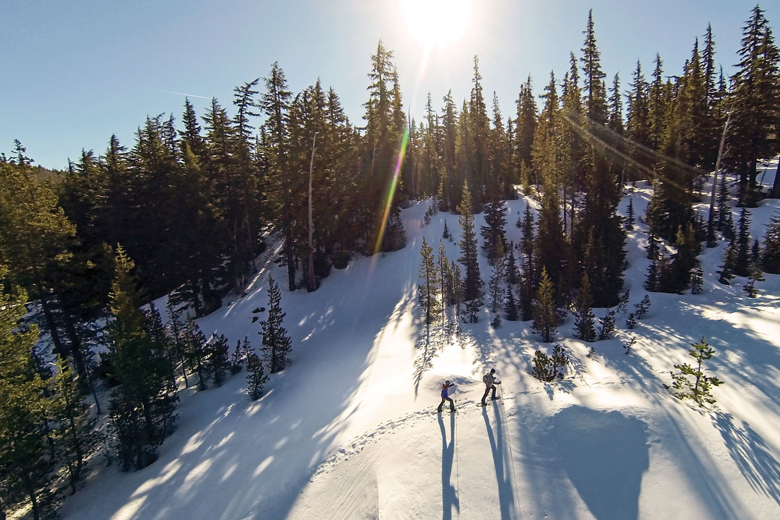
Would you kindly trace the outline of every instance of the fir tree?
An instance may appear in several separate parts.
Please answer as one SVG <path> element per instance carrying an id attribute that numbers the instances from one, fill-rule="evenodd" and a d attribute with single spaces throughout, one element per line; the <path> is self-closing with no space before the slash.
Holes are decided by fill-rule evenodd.
<path id="1" fill-rule="evenodd" d="M 734 267 L 736 263 L 736 256 L 733 245 L 729 245 L 725 251 L 723 263 L 720 270 L 716 272 L 721 275 L 718 280 L 721 284 L 730 285 L 730 281 L 735 277 L 734 272 Z"/>
<path id="2" fill-rule="evenodd" d="M 687 363 L 673 366 L 681 372 L 672 373 L 674 394 L 680 399 L 692 399 L 701 407 L 715 403 L 715 399 L 710 394 L 711 388 L 723 384 L 718 378 L 705 375 L 703 371 L 703 363 L 713 357 L 715 351 L 703 337 L 700 342 L 691 344 L 693 348 L 689 350 L 689 355 L 694 358 L 696 365 L 695 369 Z"/>
<path id="3" fill-rule="evenodd" d="M 200 329 L 196 321 L 188 315 L 183 333 L 183 339 L 187 364 L 187 367 L 198 375 L 198 382 L 199 390 L 204 391 L 207 387 L 206 381 L 208 367 L 207 360 L 208 354 L 206 337 Z"/>
<path id="4" fill-rule="evenodd" d="M 466 303 L 470 319 L 474 323 L 478 319 L 476 313 L 482 304 L 482 282 L 479 270 L 477 251 L 477 242 L 474 228 L 471 199 L 468 184 L 464 184 L 463 193 L 458 210 L 460 214 L 459 221 L 462 232 L 460 244 L 461 256 L 458 260 L 466 269 L 466 274 L 463 283 L 463 298 Z"/>
<path id="5" fill-rule="evenodd" d="M 262 339 L 263 349 L 270 361 L 270 373 L 272 374 L 283 370 L 289 363 L 287 356 L 291 349 L 291 340 L 287 335 L 287 331 L 282 325 L 283 319 L 285 315 L 281 308 L 281 293 L 273 278 L 269 278 L 269 291 L 268 316 L 266 320 L 260 322 L 263 339 Z"/>
<path id="6" fill-rule="evenodd" d="M 132 261 L 118 247 L 116 261 L 116 274 L 111 293 L 111 311 L 115 319 L 109 326 L 109 353 L 119 385 L 111 396 L 109 409 L 116 445 L 123 470 L 141 469 L 156 460 L 156 449 L 171 431 L 176 419 L 174 412 L 177 399 L 176 390 L 172 385 L 172 366 L 167 354 L 146 330 L 146 317 L 139 309 L 140 303 L 130 271 L 133 267 Z"/>
<path id="7" fill-rule="evenodd" d="M 651 230 L 648 236 L 648 245 L 646 249 L 647 253 L 647 258 L 651 260 L 655 260 L 659 253 L 659 248 L 657 238 Z"/>
<path id="8" fill-rule="evenodd" d="M 581 60 L 585 83 L 584 92 L 585 115 L 591 120 L 605 125 L 608 119 L 606 97 L 602 81 L 605 75 L 601 68 L 600 55 L 596 43 L 592 10 L 590 10 L 586 29 L 583 33 L 586 37 L 582 50 L 583 54 Z"/>
<path id="9" fill-rule="evenodd" d="M 425 323 L 429 325 L 434 322 L 442 311 L 440 296 L 440 274 L 436 266 L 432 249 L 428 244 L 424 237 L 421 247 L 422 260 L 419 277 L 425 282 L 418 286 L 418 301 L 423 310 L 424 318 Z"/>
<path id="10" fill-rule="evenodd" d="M 505 265 L 503 259 L 501 259 L 494 262 L 493 273 L 489 282 L 490 304 L 491 312 L 498 314 L 502 307 L 502 304 L 504 300 L 504 285 L 506 278 Z"/>
<path id="11" fill-rule="evenodd" d="M 738 276 L 747 276 L 750 262 L 750 214 L 747 208 L 743 207 L 741 213 L 739 221 L 738 235 L 736 241 L 735 247 L 736 258 L 734 268 L 734 273 Z"/>
<path id="12" fill-rule="evenodd" d="M 593 298 L 592 297 L 587 272 L 584 272 L 582 278 L 581 285 L 577 296 L 575 324 L 574 327 L 574 335 L 579 339 L 590 342 L 595 340 L 596 336 L 594 325 L 595 317 L 592 311 Z"/>
<path id="13" fill-rule="evenodd" d="M 645 295 L 641 302 L 635 305 L 635 315 L 636 319 L 640 320 L 645 318 L 649 310 L 651 303 L 648 295 Z"/>
<path id="14" fill-rule="evenodd" d="M 558 319 L 555 302 L 555 289 L 553 283 L 549 278 L 545 268 L 542 268 L 540 283 L 536 295 L 533 314 L 534 320 L 531 328 L 538 334 L 539 334 L 544 342 L 552 342 L 556 334 Z"/>
<path id="15" fill-rule="evenodd" d="M 764 238 L 763 265 L 764 271 L 768 273 L 780 274 L 780 212 L 772 217 L 769 224 Z"/>
<path id="16" fill-rule="evenodd" d="M 68 471 L 69 482 L 73 494 L 77 489 L 77 484 L 83 477 L 83 473 L 87 466 L 87 459 L 97 447 L 97 437 L 94 428 L 96 421 L 90 414 L 89 407 L 83 400 L 83 390 L 78 381 L 78 376 L 74 376 L 73 372 L 61 356 L 57 363 L 57 374 L 55 378 L 56 392 L 53 404 L 53 414 L 59 425 L 56 434 L 61 453 Z"/>
<path id="17" fill-rule="evenodd" d="M 780 52 L 774 42 L 771 29 L 762 9 L 756 4 L 744 27 L 736 73 L 732 76 L 731 117 L 729 162 L 736 167 L 740 175 L 740 205 L 753 206 L 757 202 L 758 194 L 756 181 L 758 160 L 763 157 L 770 157 L 776 154 L 780 145 L 770 129 L 777 124 L 779 113 L 780 87 L 776 84 L 779 73 Z"/>
<path id="18" fill-rule="evenodd" d="M 214 383 L 217 387 L 221 386 L 224 380 L 226 372 L 230 365 L 229 361 L 228 352 L 229 348 L 227 338 L 223 335 L 212 336 L 206 346 L 207 354 L 207 366 L 213 379 Z"/>
<path id="19" fill-rule="evenodd" d="M 615 330 L 615 316 L 616 312 L 611 309 L 606 310 L 603 318 L 599 318 L 599 323 L 600 325 L 598 335 L 598 340 L 601 341 L 610 339 Z"/>
<path id="20" fill-rule="evenodd" d="M 633 199 L 629 199 L 629 204 L 627 210 L 627 215 L 625 219 L 624 227 L 627 231 L 631 231 L 634 229 L 635 221 L 635 217 L 633 203 Z"/>
<path id="21" fill-rule="evenodd" d="M 721 175 L 718 188 L 717 201 L 717 212 L 718 218 L 717 229 L 721 231 L 725 231 L 727 224 L 727 219 L 731 214 L 731 209 L 729 203 L 729 190 L 725 171 Z"/>
<path id="22" fill-rule="evenodd" d="M 633 329 L 635 328 L 637 323 L 636 318 L 634 313 L 630 313 L 626 321 L 626 327 L 629 329 Z"/>
<path id="23" fill-rule="evenodd" d="M 504 309 L 506 319 L 509 321 L 518 321 L 520 317 L 518 305 L 516 300 L 514 296 L 514 291 L 512 283 L 507 283 L 506 291 L 507 295 L 506 301 Z"/>
<path id="24" fill-rule="evenodd" d="M 760 261 L 751 260 L 749 264 L 748 275 L 748 279 L 746 283 L 742 288 L 749 297 L 754 298 L 758 295 L 758 291 L 755 287 L 755 282 L 760 281 L 764 281 L 763 274 Z"/>
<path id="25" fill-rule="evenodd" d="M 25 313 L 26 295 L 22 292 L 13 298 L 5 292 L 0 283 L 0 386 L 0 418 L 0 489 L 2 493 L 2 513 L 28 503 L 34 519 L 38 520 L 51 512 L 50 493 L 51 471 L 55 462 L 51 457 L 41 426 L 46 408 L 45 393 L 46 384 L 34 370 L 31 355 L 38 336 L 37 330 L 34 326 L 27 329 L 20 327 L 19 321 Z M 0 267 L 0 279 L 5 278 L 5 273 Z"/>
<path id="26" fill-rule="evenodd" d="M 253 352 L 250 352 L 247 359 L 248 377 L 247 375 L 248 393 L 250 400 L 254 401 L 258 399 L 262 396 L 262 391 L 264 386 L 268 380 L 268 376 L 264 374 L 264 372 L 261 359 Z"/>
<path id="27" fill-rule="evenodd" d="M 504 228 L 506 223 L 506 208 L 503 202 L 494 197 L 485 206 L 485 219 L 486 225 L 481 228 L 481 234 L 483 238 L 483 244 L 482 248 L 487 254 L 490 264 L 493 265 L 498 261 L 502 261 L 506 250 L 506 241 Z"/>
<path id="28" fill-rule="evenodd" d="M 691 294 L 697 295 L 702 293 L 703 289 L 703 273 L 700 262 L 697 261 L 695 265 L 691 270 L 690 283 Z"/>

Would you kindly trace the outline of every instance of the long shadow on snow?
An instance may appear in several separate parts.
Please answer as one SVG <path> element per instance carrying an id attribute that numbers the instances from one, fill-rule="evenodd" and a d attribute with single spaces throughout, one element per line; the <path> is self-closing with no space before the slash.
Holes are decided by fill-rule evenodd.
<path id="1" fill-rule="evenodd" d="M 577 406 L 570 406 L 559 412 L 551 418 L 552 424 L 543 443 L 557 455 L 556 465 L 564 469 L 575 488 L 594 516 L 599 520 L 629 520 L 638 518 L 638 506 L 642 477 L 649 467 L 648 433 L 645 423 L 636 418 L 626 416 L 617 411 L 603 412 Z"/>
<path id="2" fill-rule="evenodd" d="M 514 501 L 511 467 L 512 462 L 505 454 L 505 441 L 503 437 L 503 425 L 498 406 L 494 404 L 493 406 L 496 423 L 496 434 L 494 434 L 487 412 L 486 407 L 482 407 L 482 413 L 491 447 L 498 488 L 499 498 L 499 502 L 502 520 L 507 520 L 512 518 L 511 513 L 515 508 Z"/>
<path id="3" fill-rule="evenodd" d="M 122 496 L 113 489 L 108 503 L 98 506 L 101 513 L 85 504 L 77 510 L 79 517 L 101 518 L 114 516 L 129 503 L 135 504 L 127 517 L 160 520 L 167 518 L 209 518 L 214 519 L 285 518 L 319 463 L 326 458 L 333 442 L 345 426 L 345 421 L 357 407 L 351 400 L 361 383 L 364 372 L 370 363 L 372 350 L 384 327 L 393 317 L 395 310 L 379 313 L 368 312 L 366 321 L 361 316 L 366 303 L 358 298 L 351 302 L 342 295 L 334 295 L 323 307 L 323 313 L 334 306 L 354 307 L 352 324 L 346 324 L 345 330 L 333 332 L 318 325 L 316 320 L 307 320 L 313 330 L 290 327 L 293 339 L 315 345 L 321 341 L 327 342 L 330 349 L 326 365 L 310 356 L 299 356 L 291 367 L 273 377 L 264 398 L 254 403 L 249 401 L 244 390 L 246 375 L 242 373 L 231 379 L 222 388 L 198 393 L 180 407 L 180 430 L 197 432 L 188 439 L 174 433 L 161 448 L 159 461 L 140 472 L 128 475 L 123 486 L 131 494 Z M 317 413 L 306 414 L 312 400 L 318 403 Z M 344 341 L 321 337 L 335 334 Z M 407 288 L 397 287 L 396 292 L 407 292 Z M 404 298 L 398 293 L 396 303 Z M 228 400 L 224 392 L 232 392 Z M 293 372 L 300 373 L 290 380 Z"/>
<path id="4" fill-rule="evenodd" d="M 732 458 L 735 462 L 743 475 L 755 491 L 760 492 L 772 498 L 776 503 L 780 504 L 780 463 L 773 457 L 761 436 L 750 428 L 749 424 L 743 421 L 741 427 L 736 424 L 732 415 L 718 412 L 712 418 L 713 424 L 719 431 Z"/>
<path id="5" fill-rule="evenodd" d="M 442 437 L 442 503 L 443 509 L 442 516 L 443 520 L 451 520 L 453 507 L 460 514 L 460 505 L 457 491 L 451 481 L 455 446 L 454 441 L 455 417 L 455 413 L 450 413 L 450 441 L 448 445 L 447 440 L 447 436 L 445 426 L 441 414 L 438 415 L 438 421 Z"/>

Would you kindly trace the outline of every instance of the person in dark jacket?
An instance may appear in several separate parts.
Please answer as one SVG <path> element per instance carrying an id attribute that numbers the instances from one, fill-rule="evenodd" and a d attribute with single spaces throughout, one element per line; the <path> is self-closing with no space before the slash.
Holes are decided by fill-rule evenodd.
<path id="1" fill-rule="evenodd" d="M 481 402 L 482 406 L 486 406 L 486 399 L 492 388 L 492 395 L 491 400 L 499 399 L 496 395 L 496 385 L 501 384 L 501 382 L 495 380 L 495 375 L 496 371 L 493 367 L 488 374 L 487 372 L 483 377 L 483 381 L 486 385 L 486 389 L 483 395 Z"/>
<path id="2" fill-rule="evenodd" d="M 449 401 L 450 405 L 450 411 L 453 412 L 455 411 L 454 402 L 448 395 L 449 389 L 455 386 L 448 380 L 442 384 L 441 389 L 441 394 L 442 400 L 438 408 L 438 412 L 442 412 L 442 408 L 445 402 L 445 401 Z"/>

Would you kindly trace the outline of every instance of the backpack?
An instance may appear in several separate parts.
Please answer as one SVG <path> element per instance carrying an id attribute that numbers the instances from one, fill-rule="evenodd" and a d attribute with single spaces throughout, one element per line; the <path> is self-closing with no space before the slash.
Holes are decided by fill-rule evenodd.
<path id="1" fill-rule="evenodd" d="M 483 376 L 483 383 L 487 384 L 488 379 L 489 375 L 489 373 L 485 373 Z"/>

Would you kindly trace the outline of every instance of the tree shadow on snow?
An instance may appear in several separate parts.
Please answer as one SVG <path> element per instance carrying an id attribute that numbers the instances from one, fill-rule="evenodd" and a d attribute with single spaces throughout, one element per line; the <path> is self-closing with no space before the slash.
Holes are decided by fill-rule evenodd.
<path id="1" fill-rule="evenodd" d="M 749 424 L 743 421 L 741 427 L 736 424 L 732 415 L 720 412 L 713 415 L 713 424 L 719 431 L 732 458 L 745 478 L 754 490 L 765 494 L 773 499 L 776 503 L 780 504 L 780 464 L 771 454 L 765 442 L 760 435 L 750 428 Z"/>
<path id="2" fill-rule="evenodd" d="M 455 446 L 454 441 L 455 415 L 450 412 L 450 441 L 448 445 L 447 440 L 447 435 L 443 419 L 440 413 L 438 417 L 438 421 L 442 437 L 442 497 L 443 507 L 442 516 L 443 520 L 451 520 L 453 507 L 459 514 L 460 510 L 459 499 L 457 495 L 457 491 L 452 483 L 452 472 Z"/>
<path id="3" fill-rule="evenodd" d="M 599 520 L 629 520 L 638 518 L 638 507 L 642 478 L 649 467 L 648 433 L 646 424 L 637 418 L 624 415 L 618 411 L 604 412 L 572 405 L 559 412 L 551 418 L 551 426 L 543 443 L 549 447 L 556 459 L 554 463 L 565 471 L 574 487 L 593 515 Z"/>
<path id="4" fill-rule="evenodd" d="M 491 448 L 498 487 L 500 511 L 502 520 L 506 520 L 512 518 L 511 513 L 514 509 L 514 501 L 513 486 L 511 472 L 511 459 L 505 455 L 505 440 L 503 434 L 503 423 L 498 406 L 494 404 L 493 408 L 496 424 L 494 433 L 487 411 L 487 407 L 482 407 L 482 413 L 485 423 L 489 441 Z"/>

